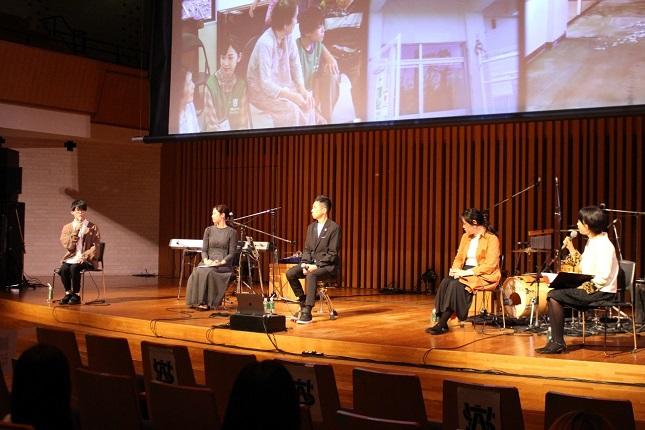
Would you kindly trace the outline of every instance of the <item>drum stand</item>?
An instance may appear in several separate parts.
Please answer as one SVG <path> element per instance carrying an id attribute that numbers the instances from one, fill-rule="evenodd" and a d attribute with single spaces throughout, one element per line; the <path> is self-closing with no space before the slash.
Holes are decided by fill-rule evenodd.
<path id="1" fill-rule="evenodd" d="M 555 259 L 547 259 L 542 267 L 538 268 L 537 263 L 536 266 L 535 282 L 536 286 L 536 296 L 531 298 L 531 313 L 529 321 L 529 325 L 526 331 L 536 333 L 542 333 L 548 329 L 541 325 L 539 311 L 540 289 L 540 283 L 544 269 L 550 265 Z M 534 312 L 535 314 L 535 320 L 534 317 Z"/>

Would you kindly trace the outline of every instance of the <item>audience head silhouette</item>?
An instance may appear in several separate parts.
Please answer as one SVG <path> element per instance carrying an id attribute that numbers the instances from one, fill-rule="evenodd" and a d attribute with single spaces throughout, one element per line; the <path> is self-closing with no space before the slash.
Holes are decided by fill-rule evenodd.
<path id="1" fill-rule="evenodd" d="M 298 430 L 300 426 L 300 417 L 298 396 L 294 382 L 289 372 L 283 365 L 276 361 L 268 360 L 249 364 L 242 369 L 235 382 L 232 390 L 224 420 L 222 430 L 244 429 L 249 430 L 258 430 L 278 428 L 285 430 Z"/>
<path id="2" fill-rule="evenodd" d="M 36 430 L 47 429 L 69 429 L 73 427 L 70 404 L 71 394 L 71 386 L 68 362 L 63 353 L 56 347 L 42 344 L 38 344 L 22 352 L 15 365 L 12 388 L 11 411 L 11 418 L 13 423 L 28 424 L 33 426 Z"/>
<path id="3" fill-rule="evenodd" d="M 602 416 L 591 412 L 581 411 L 571 411 L 556 419 L 549 428 L 549 430 L 615 430 L 613 425 L 608 420 Z"/>

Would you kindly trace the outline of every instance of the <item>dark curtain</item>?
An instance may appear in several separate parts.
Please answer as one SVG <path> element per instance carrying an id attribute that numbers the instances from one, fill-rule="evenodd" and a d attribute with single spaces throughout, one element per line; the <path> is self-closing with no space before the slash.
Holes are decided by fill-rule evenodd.
<path id="1" fill-rule="evenodd" d="M 171 62 L 172 16 L 172 0 L 160 0 L 152 2 L 152 22 L 150 60 L 150 113 L 149 136 L 163 136 L 168 135 Z"/>

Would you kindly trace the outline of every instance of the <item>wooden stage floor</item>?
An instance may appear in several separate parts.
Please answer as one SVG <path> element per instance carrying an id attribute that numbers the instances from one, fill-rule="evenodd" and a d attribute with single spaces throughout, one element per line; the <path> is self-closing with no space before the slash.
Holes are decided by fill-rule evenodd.
<path id="1" fill-rule="evenodd" d="M 582 338 L 568 337 L 569 353 L 555 356 L 541 356 L 533 351 L 546 342 L 546 336 L 487 326 L 484 334 L 470 324 L 452 327 L 448 334 L 433 337 L 423 331 L 428 325 L 434 297 L 423 295 L 385 295 L 369 290 L 336 289 L 332 291 L 332 298 L 339 315 L 337 320 L 329 320 L 326 314 L 314 314 L 314 322 L 308 326 L 287 322 L 287 331 L 270 336 L 259 333 L 234 331 L 225 327 L 229 313 L 235 313 L 235 297 L 231 298 L 230 310 L 216 313 L 193 310 L 177 299 L 176 279 L 107 276 L 107 305 L 52 306 L 46 302 L 47 287 L 0 293 L 0 326 L 17 332 L 17 353 L 35 341 L 35 325 L 59 326 L 77 331 L 82 352 L 85 348 L 81 334 L 92 333 L 129 338 L 134 359 L 140 361 L 139 342 L 144 339 L 189 345 L 198 381 L 204 375 L 201 350 L 205 348 L 246 349 L 263 358 L 277 357 L 294 361 L 327 362 L 334 366 L 342 405 L 351 408 L 351 368 L 364 367 L 420 374 L 429 419 L 441 420 L 441 387 L 443 379 L 455 379 L 479 383 L 518 386 L 527 429 L 543 428 L 544 395 L 548 390 L 596 397 L 628 399 L 632 401 L 639 428 L 645 429 L 645 368 L 645 352 L 632 353 L 632 339 L 630 334 L 609 335 L 606 357 L 603 351 L 602 336 L 588 337 L 584 348 L 580 347 Z M 299 306 L 278 302 L 276 312 L 290 316 Z M 97 292 L 89 281 L 85 299 L 92 300 Z M 645 349 L 645 339 L 639 335 L 638 346 Z"/>

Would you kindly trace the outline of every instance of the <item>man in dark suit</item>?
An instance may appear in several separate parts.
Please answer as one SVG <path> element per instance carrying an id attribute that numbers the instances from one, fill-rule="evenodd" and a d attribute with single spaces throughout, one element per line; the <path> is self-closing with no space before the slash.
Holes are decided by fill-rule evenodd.
<path id="1" fill-rule="evenodd" d="M 338 252 L 341 241 L 341 229 L 336 223 L 327 217 L 332 207 L 331 199 L 323 195 L 316 197 L 312 205 L 311 212 L 312 216 L 315 221 L 308 226 L 306 239 L 300 265 L 294 266 L 287 271 L 286 276 L 294 293 L 299 298 L 301 310 L 297 323 L 306 324 L 312 321 L 311 310 L 315 302 L 316 284 L 319 279 L 337 276 L 338 266 Z M 305 278 L 306 295 L 299 280 Z"/>

